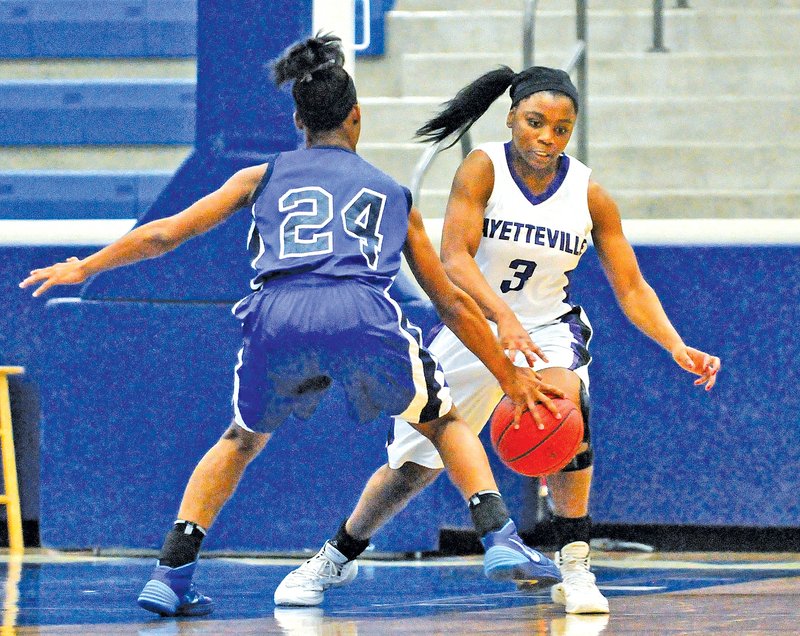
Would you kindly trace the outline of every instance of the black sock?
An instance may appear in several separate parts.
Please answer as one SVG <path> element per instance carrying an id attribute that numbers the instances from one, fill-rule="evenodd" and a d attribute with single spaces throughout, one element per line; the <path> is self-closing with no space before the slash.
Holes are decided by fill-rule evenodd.
<path id="1" fill-rule="evenodd" d="M 182 520 L 176 520 L 172 529 L 168 532 L 159 557 L 159 564 L 175 568 L 195 561 L 199 553 L 200 546 L 206 534 L 206 530 L 194 523 Z"/>
<path id="2" fill-rule="evenodd" d="M 489 532 L 496 531 L 502 528 L 509 520 L 509 516 L 508 511 L 499 492 L 487 490 L 476 493 L 469 498 L 469 506 L 473 522 L 479 537 L 482 538 Z"/>
<path id="3" fill-rule="evenodd" d="M 558 549 L 569 543 L 576 541 L 581 541 L 589 543 L 591 538 L 592 523 L 591 516 L 587 516 L 575 518 L 567 518 L 554 515 L 552 519 L 552 526 Z"/>
<path id="4" fill-rule="evenodd" d="M 370 539 L 361 540 L 354 538 L 346 532 L 346 526 L 347 518 L 345 519 L 337 531 L 336 535 L 329 542 L 349 560 L 355 559 L 366 550 L 370 543 Z"/>

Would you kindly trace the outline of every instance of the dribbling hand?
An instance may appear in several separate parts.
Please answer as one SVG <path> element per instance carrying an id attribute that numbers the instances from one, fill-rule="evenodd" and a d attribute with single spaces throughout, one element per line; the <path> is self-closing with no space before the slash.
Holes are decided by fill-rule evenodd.
<path id="1" fill-rule="evenodd" d="M 564 398 L 564 394 L 560 389 L 543 381 L 540 375 L 529 368 L 523 367 L 515 367 L 515 375 L 513 383 L 509 386 L 502 387 L 507 396 L 514 402 L 515 406 L 514 424 L 518 424 L 524 411 L 529 410 L 539 429 L 543 429 L 544 425 L 535 406 L 540 401 L 555 417 L 560 418 L 558 407 L 550 397 Z"/>

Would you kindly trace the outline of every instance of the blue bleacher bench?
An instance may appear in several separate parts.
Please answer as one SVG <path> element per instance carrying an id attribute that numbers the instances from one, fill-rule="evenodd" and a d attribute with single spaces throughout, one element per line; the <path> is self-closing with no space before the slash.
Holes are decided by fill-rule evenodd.
<path id="1" fill-rule="evenodd" d="M 35 82 L 27 81 L 12 81 L 0 82 L 0 145 L 173 144 L 193 144 L 195 136 L 195 80 L 127 80 L 91 81 L 44 80 Z"/>
<path id="2" fill-rule="evenodd" d="M 137 218 L 146 211 L 170 180 L 173 173 L 167 171 L 119 172 L 37 171 L 0 172 L 0 219 L 13 220 L 44 219 L 126 219 Z"/>
<path id="3" fill-rule="evenodd" d="M 0 0 L 0 58 L 117 57 L 192 57 L 196 55 L 197 26 L 197 0 Z"/>

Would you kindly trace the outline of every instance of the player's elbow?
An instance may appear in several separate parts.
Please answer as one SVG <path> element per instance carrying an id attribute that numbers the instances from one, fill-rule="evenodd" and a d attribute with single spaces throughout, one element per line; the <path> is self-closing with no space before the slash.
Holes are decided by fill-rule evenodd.
<path id="1" fill-rule="evenodd" d="M 141 240 L 143 251 L 152 256 L 156 256 L 172 250 L 179 246 L 184 240 L 175 229 L 174 225 L 170 223 L 170 219 L 160 219 L 144 225 L 140 229 L 142 232 Z"/>

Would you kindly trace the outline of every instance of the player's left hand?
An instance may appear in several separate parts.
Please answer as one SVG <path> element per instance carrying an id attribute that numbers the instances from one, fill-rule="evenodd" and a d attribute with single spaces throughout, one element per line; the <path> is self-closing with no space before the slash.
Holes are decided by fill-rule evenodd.
<path id="1" fill-rule="evenodd" d="M 716 382 L 716 376 L 721 368 L 721 362 L 719 357 L 713 356 L 704 352 L 685 345 L 681 345 L 672 350 L 672 356 L 676 363 L 686 370 L 700 376 L 699 378 L 694 381 L 695 386 L 705 385 L 705 390 L 710 391 Z"/>
<path id="2" fill-rule="evenodd" d="M 81 260 L 76 257 L 69 257 L 66 261 L 43 268 L 35 269 L 31 271 L 29 276 L 19 283 L 19 288 L 25 288 L 44 281 L 32 294 L 34 297 L 38 297 L 50 288 L 57 285 L 79 284 L 85 281 L 87 277 Z"/>

